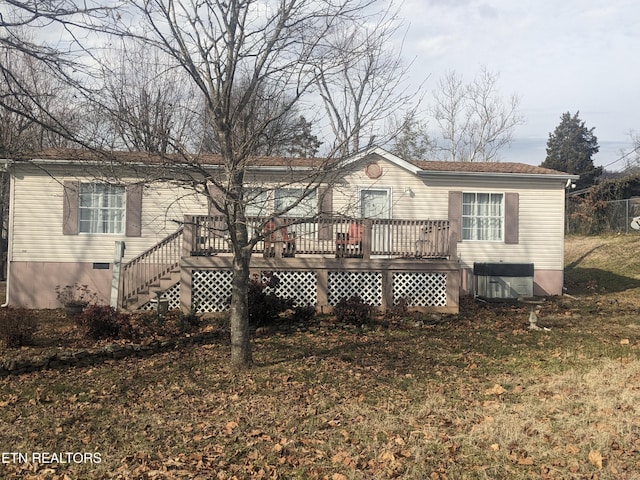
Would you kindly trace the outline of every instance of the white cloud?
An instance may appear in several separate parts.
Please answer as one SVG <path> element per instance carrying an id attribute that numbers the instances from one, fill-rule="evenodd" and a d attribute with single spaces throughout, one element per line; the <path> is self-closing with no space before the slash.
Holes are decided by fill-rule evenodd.
<path id="1" fill-rule="evenodd" d="M 522 98 L 521 108 L 528 121 L 516 134 L 527 138 L 540 138 L 543 143 L 558 123 L 562 112 L 579 110 L 588 125 L 595 126 L 599 140 L 623 142 L 629 129 L 640 130 L 640 96 L 636 93 L 640 80 L 640 66 L 636 60 L 640 36 L 637 20 L 640 16 L 640 3 L 635 0 L 610 0 L 605 4 L 600 0 L 545 0 L 521 2 L 510 0 L 408 0 L 401 11 L 410 24 L 405 50 L 409 58 L 416 57 L 413 75 L 417 80 L 431 75 L 428 88 L 433 88 L 438 78 L 448 71 L 454 70 L 471 79 L 483 65 L 500 76 L 500 87 L 505 95 L 515 93 Z"/>

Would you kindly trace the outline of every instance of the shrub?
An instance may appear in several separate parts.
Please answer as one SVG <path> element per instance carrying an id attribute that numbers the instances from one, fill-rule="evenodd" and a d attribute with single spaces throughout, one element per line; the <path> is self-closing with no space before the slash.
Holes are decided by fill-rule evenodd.
<path id="1" fill-rule="evenodd" d="M 90 305 L 75 319 L 80 328 L 84 329 L 87 336 L 94 340 L 105 339 L 131 338 L 133 333 L 129 319 L 129 315 L 118 311 L 112 307 L 105 305 Z"/>
<path id="2" fill-rule="evenodd" d="M 9 308 L 0 310 L 0 338 L 8 348 L 17 348 L 33 344 L 33 339 L 34 333 L 37 328 L 37 324 L 35 316 L 30 310 L 22 308 Z"/>
<path id="3" fill-rule="evenodd" d="M 316 308 L 312 305 L 305 305 L 303 306 L 295 306 L 293 310 L 292 320 L 296 322 L 307 322 L 316 316 Z"/>
<path id="4" fill-rule="evenodd" d="M 164 317 L 158 317 L 158 334 L 173 335 L 180 335 L 191 332 L 198 328 L 201 324 L 201 320 L 195 313 L 191 312 L 186 314 L 179 309 L 169 310 Z"/>
<path id="5" fill-rule="evenodd" d="M 187 314 L 182 313 L 179 309 L 169 310 L 164 316 L 159 316 L 156 311 L 135 312 L 129 316 L 129 322 L 131 330 L 131 338 L 136 339 L 150 338 L 158 336 L 177 336 L 192 332 L 201 326 L 201 318 L 192 312 Z"/>
<path id="6" fill-rule="evenodd" d="M 279 297 L 274 292 L 267 292 L 264 290 L 277 288 L 279 284 L 279 278 L 275 275 L 266 273 L 264 281 L 257 275 L 250 279 L 248 290 L 248 298 L 249 320 L 250 324 L 257 326 L 262 326 L 274 323 L 279 318 L 280 314 L 294 307 L 295 303 L 292 299 Z"/>
<path id="7" fill-rule="evenodd" d="M 358 296 L 354 296 L 347 298 L 342 298 L 335 306 L 333 312 L 338 322 L 355 325 L 361 325 L 369 323 L 371 320 L 374 307 L 366 303 Z"/>
<path id="8" fill-rule="evenodd" d="M 387 308 L 384 314 L 385 319 L 392 320 L 398 320 L 403 318 L 407 316 L 409 312 L 408 306 L 410 302 L 410 299 L 406 297 L 399 297 L 396 301 L 392 306 Z"/>

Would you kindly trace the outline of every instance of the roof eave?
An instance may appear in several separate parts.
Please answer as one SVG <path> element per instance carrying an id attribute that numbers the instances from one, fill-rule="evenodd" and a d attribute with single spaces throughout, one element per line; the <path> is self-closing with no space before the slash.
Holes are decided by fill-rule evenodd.
<path id="1" fill-rule="evenodd" d="M 103 166 L 107 163 L 103 160 L 81 160 L 73 159 L 36 158 L 28 160 L 0 159 L 0 164 L 5 166 L 18 163 L 40 165 L 51 165 L 76 166 L 80 165 Z M 307 166 L 277 165 L 249 165 L 247 169 L 253 171 L 283 172 L 298 171 L 306 171 L 317 170 L 317 167 Z M 155 163 L 126 161 L 128 162 L 113 162 L 122 166 L 131 167 L 136 167 L 159 168 L 167 167 L 178 168 L 183 166 L 188 168 L 189 164 L 167 164 Z M 205 169 L 221 169 L 224 165 L 216 164 L 208 164 L 198 164 L 198 167 Z"/>
<path id="2" fill-rule="evenodd" d="M 561 173 L 555 174 L 533 173 L 519 173 L 491 172 L 472 172 L 450 171 L 419 170 L 417 174 L 421 177 L 480 177 L 485 178 L 489 177 L 502 178 L 542 179 L 547 180 L 561 180 L 565 181 L 570 179 L 575 180 L 579 178 L 579 175 L 567 174 Z"/>

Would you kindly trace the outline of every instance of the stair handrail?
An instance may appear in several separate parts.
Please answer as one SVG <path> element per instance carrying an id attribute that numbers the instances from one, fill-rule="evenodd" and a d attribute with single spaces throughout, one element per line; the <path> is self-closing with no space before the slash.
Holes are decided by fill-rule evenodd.
<path id="1" fill-rule="evenodd" d="M 128 300 L 136 296 L 143 291 L 147 291 L 151 286 L 180 265 L 182 249 L 183 226 L 122 266 L 121 272 L 120 305 L 125 309 Z"/>

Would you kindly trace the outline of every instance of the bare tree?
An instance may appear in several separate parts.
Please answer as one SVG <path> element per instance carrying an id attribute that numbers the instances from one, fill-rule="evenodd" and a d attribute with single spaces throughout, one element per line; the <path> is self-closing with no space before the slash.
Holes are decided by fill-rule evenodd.
<path id="1" fill-rule="evenodd" d="M 212 140 L 221 158 L 220 169 L 212 169 L 198 153 L 172 138 L 165 144 L 174 146 L 178 155 L 167 158 L 166 171 L 158 180 L 178 182 L 209 198 L 212 205 L 225 217 L 233 254 L 231 314 L 231 364 L 240 369 L 252 363 L 249 334 L 247 296 L 251 251 L 265 233 L 260 225 L 251 233 L 247 225 L 246 208 L 254 197 L 248 173 L 260 151 L 262 139 L 272 127 L 285 119 L 318 88 L 328 110 L 335 138 L 326 144 L 325 159 L 297 176 L 295 181 L 304 187 L 298 199 L 277 214 L 294 208 L 317 191 L 319 184 L 333 181 L 341 156 L 358 149 L 363 132 L 371 132 L 372 125 L 409 100 L 408 96 L 393 93 L 400 76 L 389 76 L 398 66 L 397 53 L 390 59 L 383 49 L 393 30 L 386 26 L 393 23 L 386 10 L 376 11 L 375 0 L 203 0 L 194 3 L 187 0 L 131 0 L 106 8 L 83 7 L 80 12 L 72 0 L 10 0 L 16 24 L 41 26 L 48 21 L 62 33 L 72 34 L 58 47 L 57 58 L 67 60 L 59 64 L 61 77 L 66 76 L 84 100 L 91 102 L 102 98 L 100 92 L 107 83 L 101 76 L 100 57 L 96 53 L 96 38 L 136 39 L 146 49 L 159 51 L 185 74 L 204 106 L 201 121 L 208 124 Z M 349 81 L 353 102 L 337 95 L 338 79 Z M 36 56 L 51 53 L 50 47 L 28 46 Z M 380 29 L 368 27 L 364 36 L 357 32 L 372 24 Z M 52 64 L 52 56 L 43 60 Z M 270 108 L 264 108 L 267 98 Z M 76 54 L 80 49 L 85 57 Z"/>
<path id="2" fill-rule="evenodd" d="M 59 147 L 67 145 L 68 141 L 49 127 L 54 121 L 64 126 L 66 130 L 73 131 L 77 130 L 77 119 L 68 101 L 69 89 L 46 69 L 42 70 L 37 59 L 19 50 L 0 44 L 0 65 L 11 65 L 11 70 L 0 68 L 0 141 L 0 154 L 5 155 L 9 153 L 31 152 L 50 147 Z"/>
<path id="3" fill-rule="evenodd" d="M 497 88 L 498 76 L 484 69 L 480 73 L 471 83 L 465 84 L 461 76 L 454 72 L 447 73 L 439 82 L 438 88 L 434 92 L 434 103 L 431 113 L 439 128 L 439 137 L 437 150 L 441 159 L 453 161 L 485 162 L 499 160 L 499 150 L 511 143 L 514 128 L 524 121 L 517 111 L 519 99 L 514 95 L 504 99 L 500 97 Z"/>
<path id="4" fill-rule="evenodd" d="M 382 16 L 373 21 L 365 19 L 351 29 L 342 29 L 326 39 L 332 52 L 326 61 L 319 63 L 316 71 L 318 89 L 330 127 L 336 138 L 349 138 L 349 142 L 341 145 L 341 154 L 346 155 L 353 154 L 375 141 L 384 144 L 388 139 L 380 138 L 384 122 L 403 109 L 413 113 L 420 103 L 420 99 L 416 92 L 412 92 L 402 85 L 410 66 L 404 65 L 398 49 L 392 48 L 399 35 L 401 26 L 391 3 Z"/>
<path id="5" fill-rule="evenodd" d="M 104 84 L 101 97 L 94 95 L 91 100 L 92 115 L 97 134 L 101 130 L 103 134 L 102 143 L 127 150 L 157 153 L 168 153 L 188 149 L 192 150 L 197 143 L 198 117 L 196 113 L 200 97 L 184 72 L 171 57 L 156 49 L 149 49 L 141 42 L 135 39 L 124 39 L 119 49 L 110 52 L 101 63 L 101 77 Z"/>
<path id="6" fill-rule="evenodd" d="M 317 136 L 312 133 L 312 126 L 300 112 L 299 104 L 295 101 L 290 107 L 286 106 L 291 102 L 291 98 L 273 98 L 264 94 L 259 94 L 262 99 L 254 112 L 258 119 L 271 119 L 265 128 L 256 132 L 255 145 L 253 151 L 254 155 L 273 156 L 286 156 L 311 157 L 316 155 L 321 144 Z M 203 135 L 201 151 L 207 153 L 221 153 L 221 146 L 217 140 L 212 119 L 205 116 L 205 124 L 203 128 Z M 233 93 L 233 102 L 240 102 L 244 83 L 251 80 L 243 78 Z"/>

